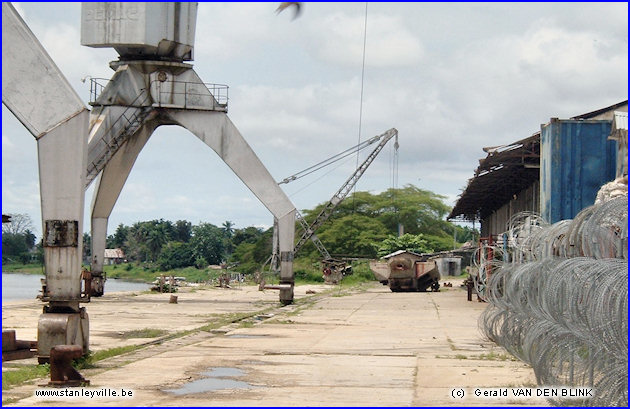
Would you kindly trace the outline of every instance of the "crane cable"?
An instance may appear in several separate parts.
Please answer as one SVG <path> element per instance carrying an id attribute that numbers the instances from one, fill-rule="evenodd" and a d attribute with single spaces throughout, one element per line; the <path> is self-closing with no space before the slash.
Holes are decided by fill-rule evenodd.
<path id="1" fill-rule="evenodd" d="M 288 194 L 289 197 L 293 197 L 299 193 L 303 191 L 329 174 L 336 170 L 340 167 L 344 165 L 349 162 L 351 158 L 350 158 L 336 166 L 330 170 L 314 180 L 303 187 L 294 192 L 290 194 Z M 284 181 L 279 183 L 289 183 Z M 293 180 L 296 180 L 294 179 L 290 180 L 289 181 L 289 182 Z"/>
<path id="2" fill-rule="evenodd" d="M 391 189 L 391 195 L 392 207 L 395 214 L 395 219 L 397 227 L 398 235 L 399 237 L 401 234 L 400 219 L 399 210 L 396 204 L 396 198 L 398 186 L 398 143 L 397 139 L 391 148 L 390 163 L 390 169 L 392 178 L 391 181 L 392 182 Z"/>
<path id="3" fill-rule="evenodd" d="M 285 178 L 277 184 L 285 184 L 301 178 L 343 159 L 357 151 L 361 150 L 380 140 L 382 135 L 378 135 L 359 144 L 349 148 L 320 162 L 317 163 L 305 169 Z"/>
<path id="4" fill-rule="evenodd" d="M 366 52 L 367 25 L 368 9 L 368 2 L 365 3 L 364 32 L 363 39 L 363 50 L 362 61 L 361 80 L 360 103 L 359 117 L 358 134 L 358 144 L 362 143 L 361 142 L 362 118 L 363 107 L 364 81 Z M 356 188 L 356 183 L 353 190 L 353 215 L 355 211 L 355 204 Z M 359 166 L 359 150 L 357 150 L 356 161 L 356 170 Z"/>

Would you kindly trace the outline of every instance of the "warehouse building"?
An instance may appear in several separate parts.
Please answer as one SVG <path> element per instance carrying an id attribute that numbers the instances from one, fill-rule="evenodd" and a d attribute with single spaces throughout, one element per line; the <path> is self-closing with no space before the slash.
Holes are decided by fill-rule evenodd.
<path id="1" fill-rule="evenodd" d="M 551 118 L 549 122 L 540 126 L 540 130 L 528 137 L 505 145 L 482 148 L 487 155 L 481 162 L 447 218 L 479 222 L 481 226 L 481 237 L 496 237 L 507 230 L 507 224 L 511 217 L 519 212 L 528 211 L 539 213 L 549 222 L 553 223 L 563 219 L 571 219 L 582 209 L 593 204 L 598 191 L 601 186 L 621 175 L 627 175 L 627 114 L 628 100 L 610 106 L 567 119 Z"/>

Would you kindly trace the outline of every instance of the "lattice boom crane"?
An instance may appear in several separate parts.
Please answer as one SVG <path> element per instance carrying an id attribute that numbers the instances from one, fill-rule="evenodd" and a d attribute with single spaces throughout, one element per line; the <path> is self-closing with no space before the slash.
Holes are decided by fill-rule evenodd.
<path id="1" fill-rule="evenodd" d="M 391 129 L 380 135 L 372 138 L 381 141 L 364 161 L 346 181 L 332 197 L 323 209 L 310 225 L 303 219 L 302 215 L 297 212 L 296 216 L 302 228 L 302 233 L 294 248 L 294 254 L 298 252 L 305 243 L 310 239 L 312 240 L 324 258 L 329 259 L 330 255 L 314 233 L 332 214 L 334 210 L 346 197 L 370 165 L 388 142 L 390 140 L 395 137 L 395 149 L 398 150 L 398 131 L 394 128 Z"/>

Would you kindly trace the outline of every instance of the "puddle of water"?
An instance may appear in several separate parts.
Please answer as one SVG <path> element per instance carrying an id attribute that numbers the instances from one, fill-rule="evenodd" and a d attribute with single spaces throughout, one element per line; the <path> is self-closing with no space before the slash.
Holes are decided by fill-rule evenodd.
<path id="1" fill-rule="evenodd" d="M 231 379 L 213 378 L 203 378 L 184 385 L 180 389 L 165 390 L 178 396 L 179 395 L 193 394 L 228 389 L 249 389 L 254 387 L 246 382 Z"/>
<path id="2" fill-rule="evenodd" d="M 244 376 L 245 372 L 236 368 L 218 367 L 220 368 L 214 368 L 210 371 L 204 372 L 201 375 L 206 377 L 188 383 L 177 389 L 164 390 L 177 395 L 193 394 L 219 390 L 228 389 L 250 389 L 255 387 L 248 383 L 233 379 L 225 379 L 228 378 Z"/>

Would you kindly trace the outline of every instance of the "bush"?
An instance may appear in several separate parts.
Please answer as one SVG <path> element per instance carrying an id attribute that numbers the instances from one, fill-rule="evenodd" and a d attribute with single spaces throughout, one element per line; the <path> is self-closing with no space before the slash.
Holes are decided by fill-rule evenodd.
<path id="1" fill-rule="evenodd" d="M 311 283 L 320 283 L 325 282 L 321 271 L 317 270 L 313 270 L 295 269 L 294 272 L 294 276 L 296 281 L 301 281 Z"/>
<path id="2" fill-rule="evenodd" d="M 32 261 L 32 257 L 31 253 L 27 252 L 23 252 L 19 254 L 19 261 L 24 264 L 27 264 L 31 262 Z"/>
<path id="3" fill-rule="evenodd" d="M 198 256 L 195 260 L 195 266 L 199 269 L 206 268 L 204 267 L 208 266 L 208 263 L 204 257 Z"/>

